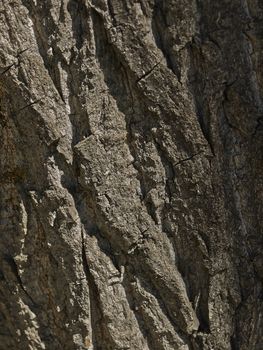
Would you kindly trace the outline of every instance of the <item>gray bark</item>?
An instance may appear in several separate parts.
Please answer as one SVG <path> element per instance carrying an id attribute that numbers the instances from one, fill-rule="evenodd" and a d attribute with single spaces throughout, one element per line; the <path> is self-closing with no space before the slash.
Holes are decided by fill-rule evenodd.
<path id="1" fill-rule="evenodd" d="M 0 349 L 102 350 L 200 350 L 258 350 L 263 349 L 262 262 L 262 177 L 263 7 L 260 0 L 135 0 L 0 0 L 0 318 Z"/>

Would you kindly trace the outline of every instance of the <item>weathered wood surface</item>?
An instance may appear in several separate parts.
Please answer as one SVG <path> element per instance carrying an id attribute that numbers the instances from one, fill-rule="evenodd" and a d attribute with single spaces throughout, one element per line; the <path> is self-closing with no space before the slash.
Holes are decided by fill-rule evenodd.
<path id="1" fill-rule="evenodd" d="M 228 350 L 263 350 L 262 285 L 263 274 L 262 241 L 262 222 L 263 8 L 260 0 L 166 0 L 44 0 L 0 0 L 0 260 L 0 349 L 95 350 Z"/>

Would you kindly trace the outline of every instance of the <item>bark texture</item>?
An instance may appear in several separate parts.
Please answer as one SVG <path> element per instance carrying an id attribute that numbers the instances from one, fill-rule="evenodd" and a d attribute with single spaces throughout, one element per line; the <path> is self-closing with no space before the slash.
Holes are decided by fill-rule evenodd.
<path id="1" fill-rule="evenodd" d="M 0 305 L 0 349 L 95 350 L 263 350 L 263 291 L 262 214 L 263 28 L 263 6 L 261 0 L 44 0 L 0 0 Z"/>

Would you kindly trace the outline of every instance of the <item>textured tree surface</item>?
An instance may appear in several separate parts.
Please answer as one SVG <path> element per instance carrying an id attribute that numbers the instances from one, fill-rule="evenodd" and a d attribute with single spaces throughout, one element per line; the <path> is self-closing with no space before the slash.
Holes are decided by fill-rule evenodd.
<path id="1" fill-rule="evenodd" d="M 0 305 L 0 349 L 95 350 L 227 350 L 263 350 L 263 290 L 262 213 L 263 29 L 263 6 L 260 0 L 0 0 Z"/>

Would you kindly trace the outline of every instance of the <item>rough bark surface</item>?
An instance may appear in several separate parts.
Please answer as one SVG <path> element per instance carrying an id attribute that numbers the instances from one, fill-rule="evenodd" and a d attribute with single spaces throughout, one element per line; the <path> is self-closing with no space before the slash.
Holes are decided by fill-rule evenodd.
<path id="1" fill-rule="evenodd" d="M 0 349 L 95 350 L 202 350 L 263 350 L 262 262 L 262 215 L 263 27 L 263 6 L 261 0 L 44 0 L 0 0 L 0 324 Z"/>

